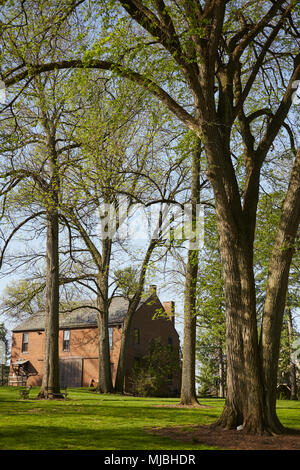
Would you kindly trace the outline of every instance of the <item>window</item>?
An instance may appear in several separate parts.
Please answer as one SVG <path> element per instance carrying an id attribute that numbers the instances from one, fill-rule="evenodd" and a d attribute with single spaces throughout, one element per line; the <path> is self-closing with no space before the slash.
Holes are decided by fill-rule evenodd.
<path id="1" fill-rule="evenodd" d="M 109 347 L 112 348 L 113 348 L 113 329 L 111 326 L 109 329 Z"/>
<path id="2" fill-rule="evenodd" d="M 140 330 L 137 328 L 135 328 L 134 331 L 134 344 L 140 344 Z"/>
<path id="3" fill-rule="evenodd" d="M 70 330 L 64 330 L 63 333 L 63 351 L 69 351 L 70 349 Z"/>
<path id="4" fill-rule="evenodd" d="M 171 351 L 173 350 L 173 341 L 172 337 L 168 337 L 168 350 Z"/>
<path id="5" fill-rule="evenodd" d="M 28 352 L 28 338 L 29 334 L 27 333 L 23 333 L 22 340 L 22 352 Z"/>

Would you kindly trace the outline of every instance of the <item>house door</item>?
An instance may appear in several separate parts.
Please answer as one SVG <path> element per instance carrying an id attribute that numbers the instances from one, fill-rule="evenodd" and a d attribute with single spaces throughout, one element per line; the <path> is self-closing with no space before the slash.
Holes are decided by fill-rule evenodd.
<path id="1" fill-rule="evenodd" d="M 61 387 L 82 387 L 82 359 L 64 359 L 59 361 L 60 384 Z"/>

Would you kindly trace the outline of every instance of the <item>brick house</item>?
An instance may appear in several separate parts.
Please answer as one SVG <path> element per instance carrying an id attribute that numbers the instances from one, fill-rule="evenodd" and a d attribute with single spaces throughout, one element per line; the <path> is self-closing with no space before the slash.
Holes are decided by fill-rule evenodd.
<path id="1" fill-rule="evenodd" d="M 93 379 L 96 383 L 98 379 L 98 353 L 97 320 L 95 309 L 84 307 L 68 313 L 61 313 L 59 321 L 59 359 L 60 381 L 61 387 L 89 387 Z M 152 290 L 147 298 L 140 303 L 132 319 L 125 380 L 125 390 L 130 392 L 130 371 L 137 360 L 147 354 L 150 341 L 155 338 L 159 338 L 162 345 L 169 345 L 179 354 L 180 345 L 179 336 L 174 326 L 175 302 L 167 302 L 161 303 L 156 294 L 155 286 L 152 286 Z M 25 385 L 40 386 L 42 381 L 44 354 L 44 329 L 45 317 L 44 313 L 38 313 L 25 320 L 13 330 L 9 385 Z M 116 375 L 120 346 L 123 322 L 127 311 L 128 301 L 122 297 L 114 297 L 111 303 L 109 311 L 109 326 L 110 356 L 113 381 Z M 179 370 L 169 381 L 167 393 L 174 394 L 179 393 L 180 387 L 180 375 Z"/>

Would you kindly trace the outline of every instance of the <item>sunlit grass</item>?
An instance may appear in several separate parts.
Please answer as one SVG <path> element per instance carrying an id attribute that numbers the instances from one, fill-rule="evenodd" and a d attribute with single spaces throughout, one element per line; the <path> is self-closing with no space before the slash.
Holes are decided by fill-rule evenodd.
<path id="1" fill-rule="evenodd" d="M 39 388 L 31 390 L 29 400 L 20 400 L 18 389 L 13 387 L 0 387 L 0 450 L 141 450 L 191 450 L 209 449 L 201 444 L 193 445 L 176 441 L 146 432 L 149 428 L 156 427 L 182 426 L 189 427 L 199 424 L 207 425 L 213 422 L 220 413 L 225 400 L 217 399 L 201 399 L 201 404 L 209 406 L 209 408 L 194 408 L 188 409 L 159 407 L 162 405 L 178 403 L 178 399 L 148 398 L 125 397 L 118 395 L 99 395 L 85 389 L 70 389 L 68 400 L 36 400 Z M 299 418 L 300 405 L 296 402 L 280 401 L 278 407 L 279 416 L 285 426 L 293 428 L 300 428 Z"/>

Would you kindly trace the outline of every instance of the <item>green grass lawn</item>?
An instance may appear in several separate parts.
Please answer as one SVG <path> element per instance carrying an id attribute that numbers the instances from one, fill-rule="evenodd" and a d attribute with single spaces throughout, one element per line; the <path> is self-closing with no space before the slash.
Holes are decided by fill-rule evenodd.
<path id="1" fill-rule="evenodd" d="M 177 399 L 121 397 L 116 395 L 99 395 L 85 389 L 69 389 L 69 400 L 36 400 L 39 389 L 34 387 L 30 392 L 30 399 L 24 400 L 19 398 L 19 391 L 17 387 L 0 387 L 0 450 L 201 450 L 209 448 L 199 444 L 191 445 L 147 433 L 144 429 L 154 427 L 203 425 L 212 423 L 221 412 L 224 401 L 220 399 L 200 399 L 201 404 L 210 406 L 212 408 L 187 409 L 158 407 L 170 403 L 178 403 Z M 278 414 L 283 424 L 288 427 L 300 429 L 299 415 L 300 409 L 300 402 L 278 401 Z"/>

